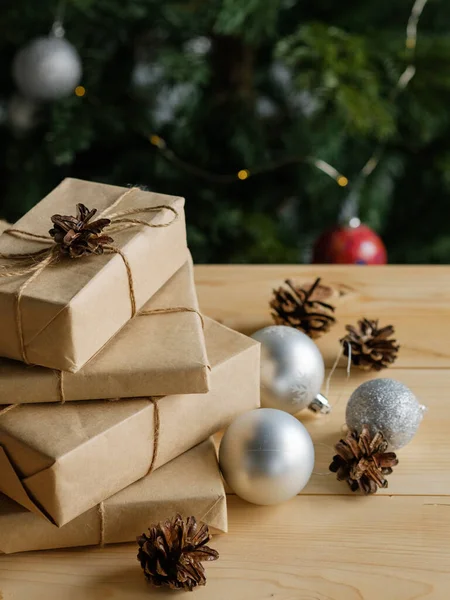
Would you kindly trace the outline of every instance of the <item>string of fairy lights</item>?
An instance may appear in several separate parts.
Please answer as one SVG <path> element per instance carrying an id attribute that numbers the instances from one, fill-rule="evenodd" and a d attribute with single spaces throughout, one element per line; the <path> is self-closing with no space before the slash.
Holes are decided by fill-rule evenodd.
<path id="1" fill-rule="evenodd" d="M 345 188 L 350 184 L 349 179 L 331 164 L 319 158 L 312 156 L 290 156 L 269 162 L 259 166 L 243 167 L 234 172 L 226 174 L 215 173 L 187 161 L 178 156 L 168 145 L 166 141 L 156 133 L 152 133 L 148 137 L 149 142 L 157 149 L 164 158 L 178 168 L 192 175 L 212 183 L 223 184 L 229 184 L 245 180 L 259 175 L 268 173 L 289 165 L 303 163 L 311 165 L 333 179 L 339 187 Z M 390 95 L 392 102 L 407 87 L 414 76 L 416 71 L 415 63 L 419 21 L 428 0 L 415 0 L 407 22 L 406 30 L 405 45 L 408 60 L 406 66 L 396 83 Z M 355 217 L 357 215 L 358 191 L 367 177 L 376 169 L 384 150 L 383 144 L 379 144 L 365 163 L 353 183 L 352 190 L 343 204 L 341 216 Z"/>
<path id="2" fill-rule="evenodd" d="M 248 179 L 249 177 L 276 170 L 287 165 L 302 162 L 306 162 L 310 163 L 334 179 L 340 186 L 345 187 L 348 183 L 348 179 L 330 164 L 320 159 L 309 157 L 292 156 L 267 163 L 263 166 L 255 167 L 251 169 L 243 168 L 233 173 L 227 174 L 220 174 L 209 171 L 199 167 L 182 159 L 173 152 L 167 145 L 165 140 L 156 134 L 150 134 L 149 139 L 150 143 L 158 149 L 166 159 L 187 172 L 214 183 L 218 183 L 227 184 Z"/>

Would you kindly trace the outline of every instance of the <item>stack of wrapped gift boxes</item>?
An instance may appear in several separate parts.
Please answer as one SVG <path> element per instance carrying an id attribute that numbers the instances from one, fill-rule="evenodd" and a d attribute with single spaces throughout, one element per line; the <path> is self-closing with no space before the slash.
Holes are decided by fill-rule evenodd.
<path id="1" fill-rule="evenodd" d="M 193 268 L 186 242 L 183 199 L 139 190 L 67 179 L 0 237 L 0 357 L 0 425 L 0 553 L 134 541 L 150 524 L 179 514 L 195 516 L 217 531 L 227 531 L 226 499 L 211 435 L 225 427 L 237 415 L 259 405 L 259 345 L 252 340 L 200 315 L 193 277 Z M 105 230 L 94 234 L 108 236 L 102 248 L 73 259 L 68 250 L 77 226 L 63 215 L 75 215 L 78 202 L 97 210 L 90 223 L 99 218 L 111 220 Z M 58 236 L 47 237 L 55 214 L 70 230 L 63 253 Z"/>

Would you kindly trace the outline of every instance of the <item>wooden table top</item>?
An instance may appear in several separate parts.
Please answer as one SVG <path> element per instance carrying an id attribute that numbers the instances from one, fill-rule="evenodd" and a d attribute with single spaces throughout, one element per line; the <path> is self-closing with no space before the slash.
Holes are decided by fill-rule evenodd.
<path id="1" fill-rule="evenodd" d="M 289 276 L 299 283 L 310 283 L 319 275 L 332 289 L 339 322 L 319 343 L 328 366 L 333 363 L 344 326 L 363 316 L 380 319 L 382 324 L 394 324 L 401 347 L 398 361 L 382 375 L 398 379 L 410 387 L 429 409 L 415 439 L 398 453 L 401 462 L 389 479 L 389 488 L 367 498 L 349 494 L 346 485 L 325 474 L 313 476 L 305 491 L 290 501 L 276 507 L 256 507 L 229 494 L 229 534 L 215 537 L 213 545 L 220 551 L 220 561 L 206 565 L 209 584 L 195 592 L 195 598 L 221 600 L 314 600 L 399 600 L 450 599 L 450 267 L 199 266 L 195 269 L 202 312 L 246 334 L 271 323 L 267 304 L 272 289 Z M 150 589 L 143 579 L 133 543 L 97 549 L 39 552 L 0 557 L 0 600 L 133 600 L 148 598 L 174 598 L 176 593 Z M 326 473 L 332 451 L 330 447 L 340 436 L 346 401 L 352 390 L 370 377 L 353 369 L 348 380 L 342 364 L 333 377 L 328 398 L 334 406 L 332 414 L 317 416 L 304 411 L 298 416 L 309 430 L 316 445 L 316 471 Z"/>

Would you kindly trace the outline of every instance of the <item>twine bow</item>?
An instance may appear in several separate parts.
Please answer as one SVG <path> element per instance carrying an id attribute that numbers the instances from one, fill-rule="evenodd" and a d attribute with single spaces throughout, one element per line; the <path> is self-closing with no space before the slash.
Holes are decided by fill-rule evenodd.
<path id="1" fill-rule="evenodd" d="M 90 210 L 81 204 L 77 205 L 77 217 L 55 215 L 51 218 L 54 226 L 49 232 L 50 236 L 40 235 L 14 228 L 5 229 L 4 233 L 22 239 L 49 244 L 45 249 L 21 254 L 7 253 L 0 253 L 0 258 L 9 260 L 16 264 L 0 268 L 0 279 L 18 276 L 28 276 L 19 287 L 15 296 L 16 325 L 19 339 L 22 361 L 29 364 L 25 347 L 20 303 L 25 290 L 46 268 L 66 259 L 79 259 L 89 256 L 110 253 L 118 254 L 122 258 L 127 274 L 131 308 L 131 317 L 135 316 L 137 310 L 134 286 L 131 267 L 126 256 L 121 249 L 110 244 L 115 240 L 108 235 L 124 231 L 132 227 L 141 226 L 155 228 L 168 227 L 178 219 L 178 212 L 172 206 L 166 205 L 130 209 L 106 215 L 131 193 L 135 192 L 138 188 L 131 188 L 124 193 L 109 207 L 99 215 L 99 220 L 89 223 L 97 210 Z M 140 214 L 160 212 L 165 209 L 173 213 L 173 217 L 168 223 L 154 224 L 132 216 Z"/>

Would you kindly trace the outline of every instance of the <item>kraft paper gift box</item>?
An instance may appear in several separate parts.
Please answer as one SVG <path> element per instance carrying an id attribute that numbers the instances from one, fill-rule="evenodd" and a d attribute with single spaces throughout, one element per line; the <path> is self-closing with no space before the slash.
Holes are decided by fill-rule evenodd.
<path id="1" fill-rule="evenodd" d="M 137 188 L 130 189 L 72 179 L 66 179 L 14 225 L 14 229 L 27 234 L 4 231 L 0 237 L 0 309 L 0 356 L 61 370 L 76 372 L 104 346 L 153 295 L 186 262 L 187 254 L 183 199 L 144 191 Z M 94 219 L 111 217 L 113 226 L 121 230 L 111 232 L 113 250 L 101 254 L 72 259 L 66 256 L 38 271 L 19 274 L 26 261 L 14 259 L 10 255 L 22 255 L 56 248 L 52 239 L 32 239 L 28 234 L 47 237 L 52 226 L 51 217 L 56 214 L 76 215 L 76 203 L 83 203 L 90 209 L 98 209 Z M 41 266 L 41 258 L 34 258 L 32 265 Z M 132 224 L 132 220 L 140 220 L 147 224 Z"/>
<path id="2" fill-rule="evenodd" d="M 91 360 L 76 373 L 59 372 L 43 367 L 26 365 L 18 361 L 0 358 L 0 404 L 17 404 L 147 396 L 157 396 L 182 393 L 199 393 L 209 391 L 209 367 L 201 318 L 198 312 L 198 302 L 195 290 L 192 261 L 190 259 L 153 297 L 143 308 L 140 314 L 133 319 Z M 159 314 L 153 311 L 172 309 L 179 312 Z"/>
<path id="3" fill-rule="evenodd" d="M 169 463 L 150 476 L 144 478 L 114 495 L 97 507 L 92 508 L 63 527 L 59 528 L 25 509 L 5 496 L 0 495 L 0 553 L 10 554 L 16 552 L 94 545 L 100 546 L 112 543 L 133 542 L 152 525 L 172 517 L 179 513 L 185 518 L 192 515 L 209 526 L 212 532 L 227 532 L 226 496 L 218 467 L 214 445 L 211 440 L 207 440 Z"/>
<path id="4" fill-rule="evenodd" d="M 205 394 L 174 395 L 156 399 L 133 399 L 114 401 L 73 402 L 55 405 L 41 404 L 13 405 L 0 414 L 0 491 L 31 511 L 43 515 L 58 526 L 62 526 L 107 498 L 188 450 L 227 425 L 238 414 L 259 406 L 259 369 L 260 347 L 254 340 L 230 330 L 209 319 L 205 319 L 205 334 L 208 353 L 212 369 L 210 391 Z"/>

